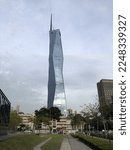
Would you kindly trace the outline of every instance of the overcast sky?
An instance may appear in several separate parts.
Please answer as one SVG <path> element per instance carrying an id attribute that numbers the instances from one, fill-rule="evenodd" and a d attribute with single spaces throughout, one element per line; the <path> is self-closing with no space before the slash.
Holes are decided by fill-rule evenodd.
<path id="1" fill-rule="evenodd" d="M 97 90 L 96 83 L 102 79 L 112 79 L 112 52 L 113 54 L 112 45 L 112 0 L 0 0 L 0 87 L 11 102 L 12 106 L 20 105 L 20 110 L 24 112 L 32 112 L 42 107 L 47 105 L 47 92 L 48 74 L 49 38 L 50 15 L 53 14 L 53 29 L 60 29 L 62 38 L 62 44 L 64 56 L 64 62 L 63 71 L 68 109 L 69 108 L 80 111 L 80 106 L 90 103 L 94 103 L 96 95 L 98 95 Z"/>

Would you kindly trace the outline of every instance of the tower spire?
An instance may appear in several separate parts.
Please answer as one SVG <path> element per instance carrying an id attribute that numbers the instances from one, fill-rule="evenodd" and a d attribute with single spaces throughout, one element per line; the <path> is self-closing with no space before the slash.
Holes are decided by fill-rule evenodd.
<path id="1" fill-rule="evenodd" d="M 52 31 L 52 13 L 51 15 L 50 26 L 50 31 Z"/>

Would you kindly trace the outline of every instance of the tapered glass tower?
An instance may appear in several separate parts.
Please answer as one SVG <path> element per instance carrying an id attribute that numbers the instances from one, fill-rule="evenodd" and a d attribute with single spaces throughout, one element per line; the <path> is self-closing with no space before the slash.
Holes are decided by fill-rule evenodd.
<path id="1" fill-rule="evenodd" d="M 66 115 L 66 99 L 64 86 L 63 71 L 63 54 L 61 38 L 61 34 L 59 29 L 52 29 L 52 17 L 51 15 L 50 29 L 49 34 L 50 38 L 49 49 L 49 70 L 48 87 L 48 108 L 53 107 L 58 107 L 63 115 Z"/>

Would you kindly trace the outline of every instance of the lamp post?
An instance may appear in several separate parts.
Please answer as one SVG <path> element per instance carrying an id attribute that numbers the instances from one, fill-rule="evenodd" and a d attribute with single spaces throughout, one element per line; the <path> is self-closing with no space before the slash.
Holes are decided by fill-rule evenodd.
<path id="1" fill-rule="evenodd" d="M 101 113 L 99 111 L 97 114 L 97 131 L 99 131 L 99 120 L 98 119 L 101 115 Z"/>
<path id="2" fill-rule="evenodd" d="M 89 123 L 89 135 L 91 132 L 91 125 L 92 121 L 90 121 L 94 118 L 92 117 L 93 116 L 89 117 L 90 122 Z"/>

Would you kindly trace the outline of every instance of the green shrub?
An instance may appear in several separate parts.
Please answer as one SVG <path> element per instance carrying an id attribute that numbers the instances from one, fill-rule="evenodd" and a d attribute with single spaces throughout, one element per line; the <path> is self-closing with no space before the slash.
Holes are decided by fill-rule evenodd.
<path id="1" fill-rule="evenodd" d="M 75 137 L 79 139 L 79 140 L 87 145 L 95 150 L 112 150 L 113 148 L 113 142 L 112 141 L 100 138 L 94 137 L 83 135 L 75 135 L 72 137 Z"/>

